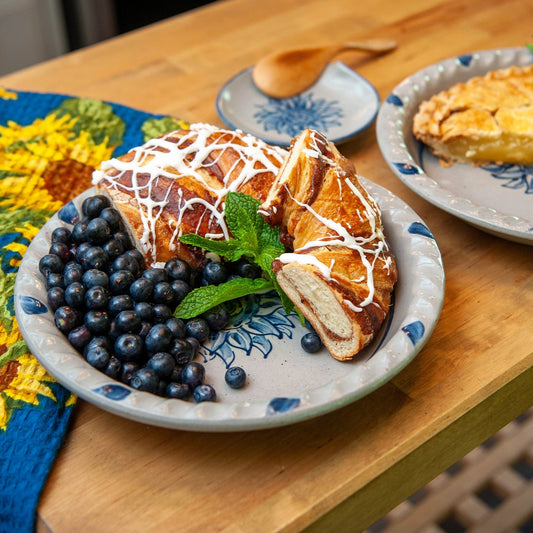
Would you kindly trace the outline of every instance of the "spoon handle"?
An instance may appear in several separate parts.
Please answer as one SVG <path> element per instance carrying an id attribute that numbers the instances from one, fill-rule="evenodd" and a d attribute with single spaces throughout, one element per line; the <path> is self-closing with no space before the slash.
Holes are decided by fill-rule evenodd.
<path id="1" fill-rule="evenodd" d="M 390 51 L 396 48 L 397 44 L 394 40 L 382 39 L 369 39 L 371 40 L 359 41 L 354 41 L 345 43 L 339 46 L 338 51 L 349 50 L 356 50 L 380 53 Z"/>

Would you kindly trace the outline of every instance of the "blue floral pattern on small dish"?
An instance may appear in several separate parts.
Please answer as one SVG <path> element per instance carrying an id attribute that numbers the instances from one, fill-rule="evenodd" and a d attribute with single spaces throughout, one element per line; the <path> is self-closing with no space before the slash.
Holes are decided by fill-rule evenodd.
<path id="1" fill-rule="evenodd" d="M 315 129 L 327 134 L 328 130 L 333 126 L 340 126 L 344 114 L 337 100 L 328 100 L 324 98 L 316 98 L 312 92 L 285 99 L 277 99 L 269 98 L 267 104 L 256 104 L 257 112 L 253 115 L 266 131 L 274 130 L 278 133 L 284 133 L 294 137 L 304 129 L 309 128 Z"/>

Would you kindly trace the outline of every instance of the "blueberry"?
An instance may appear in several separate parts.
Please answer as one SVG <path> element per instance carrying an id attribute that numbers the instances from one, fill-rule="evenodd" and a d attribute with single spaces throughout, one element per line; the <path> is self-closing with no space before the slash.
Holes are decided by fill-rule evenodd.
<path id="1" fill-rule="evenodd" d="M 191 275 L 191 270 L 189 265 L 184 261 L 178 258 L 171 258 L 165 265 L 165 269 L 168 273 L 171 280 L 179 280 L 189 282 Z"/>
<path id="2" fill-rule="evenodd" d="M 153 369 L 144 367 L 139 369 L 132 374 L 130 381 L 130 386 L 138 390 L 143 391 L 155 393 L 158 388 L 159 381 L 158 377 L 156 373 Z"/>
<path id="3" fill-rule="evenodd" d="M 98 217 L 103 209 L 110 206 L 110 202 L 109 198 L 103 195 L 95 195 L 84 200 L 82 204 L 82 212 L 90 219 Z"/>
<path id="4" fill-rule="evenodd" d="M 75 254 L 75 259 L 80 266 L 85 270 L 87 261 L 85 255 L 87 252 L 91 247 L 90 243 L 86 242 L 82 242 L 77 246 Z"/>
<path id="5" fill-rule="evenodd" d="M 208 324 L 210 329 L 214 331 L 218 331 L 224 328 L 229 324 L 230 316 L 228 311 L 225 307 L 221 305 L 214 308 L 207 312 L 203 316 Z"/>
<path id="6" fill-rule="evenodd" d="M 170 398 L 187 400 L 190 397 L 191 391 L 190 387 L 186 384 L 173 382 L 169 382 L 166 388 L 165 395 Z"/>
<path id="7" fill-rule="evenodd" d="M 73 329 L 81 324 L 80 314 L 73 308 L 68 306 L 61 306 L 55 311 L 54 315 L 55 325 L 62 333 L 66 334 Z"/>
<path id="8" fill-rule="evenodd" d="M 137 371 L 139 367 L 137 363 L 131 361 L 122 363 L 122 368 L 120 376 L 120 381 L 124 383 L 129 384 L 133 373 Z"/>
<path id="9" fill-rule="evenodd" d="M 241 277 L 246 278 L 251 278 L 253 279 L 261 276 L 261 269 L 258 267 L 252 264 L 246 260 L 241 260 L 237 262 L 236 269 L 236 274 Z"/>
<path id="10" fill-rule="evenodd" d="M 203 279 L 209 284 L 213 285 L 217 285 L 226 281 L 228 276 L 228 271 L 225 265 L 218 261 L 211 261 L 203 268 L 202 275 Z"/>
<path id="11" fill-rule="evenodd" d="M 47 300 L 50 307 L 53 311 L 57 310 L 60 307 L 66 305 L 64 289 L 60 287 L 53 287 L 48 290 L 47 295 Z"/>
<path id="12" fill-rule="evenodd" d="M 154 313 L 153 308 L 151 304 L 147 302 L 138 302 L 134 304 L 134 309 L 141 318 L 142 321 L 152 322 L 154 317 Z"/>
<path id="13" fill-rule="evenodd" d="M 86 307 L 90 310 L 97 310 L 104 309 L 107 307 L 109 300 L 109 294 L 107 290 L 103 287 L 99 286 L 95 286 L 88 289 L 85 294 L 85 303 Z"/>
<path id="14" fill-rule="evenodd" d="M 109 279 L 108 275 L 104 271 L 96 269 L 90 269 L 85 271 L 82 277 L 82 281 L 87 289 L 96 286 L 101 286 L 105 288 L 109 288 Z"/>
<path id="15" fill-rule="evenodd" d="M 72 236 L 71 232 L 68 228 L 60 226 L 54 229 L 51 235 L 51 243 L 62 243 L 69 244 L 71 240 Z"/>
<path id="16" fill-rule="evenodd" d="M 174 293 L 175 298 L 174 303 L 177 304 L 181 302 L 185 297 L 193 288 L 186 282 L 182 280 L 175 280 L 171 282 L 171 286 Z"/>
<path id="17" fill-rule="evenodd" d="M 109 340 L 108 336 L 94 336 L 90 341 L 84 349 L 84 356 L 90 348 L 101 347 L 106 349 L 109 353 L 111 351 L 112 345 Z"/>
<path id="18" fill-rule="evenodd" d="M 207 340 L 210 334 L 209 326 L 206 320 L 201 318 L 195 318 L 187 321 L 186 325 L 186 329 L 187 335 L 195 338 L 201 342 Z"/>
<path id="19" fill-rule="evenodd" d="M 130 286 L 129 291 L 133 299 L 137 302 L 146 302 L 150 301 L 153 295 L 154 291 L 154 285 L 151 280 L 141 277 L 134 281 Z"/>
<path id="20" fill-rule="evenodd" d="M 174 303 L 175 295 L 170 283 L 162 281 L 158 283 L 154 286 L 153 297 L 154 303 L 159 304 L 164 304 L 170 306 Z"/>
<path id="21" fill-rule="evenodd" d="M 57 255 L 61 260 L 65 264 L 72 260 L 73 256 L 68 245 L 64 243 L 60 242 L 55 242 L 57 243 L 52 243 L 49 249 L 49 254 Z"/>
<path id="22" fill-rule="evenodd" d="M 168 281 L 168 274 L 165 269 L 157 268 L 146 269 L 142 274 L 142 277 L 151 281 L 154 285 L 160 282 L 164 282 Z"/>
<path id="23" fill-rule="evenodd" d="M 72 239 L 74 242 L 79 244 L 87 241 L 86 231 L 88 223 L 86 219 L 80 221 L 75 224 L 72 230 Z"/>
<path id="24" fill-rule="evenodd" d="M 230 367 L 225 374 L 225 381 L 231 388 L 238 389 L 243 387 L 246 381 L 246 373 L 243 368 L 239 367 Z"/>
<path id="25" fill-rule="evenodd" d="M 182 320 L 178 318 L 172 317 L 165 322 L 165 325 L 171 330 L 172 334 L 175 338 L 184 339 L 186 334 L 185 324 Z"/>
<path id="26" fill-rule="evenodd" d="M 85 262 L 82 265 L 86 270 L 91 269 L 95 269 L 104 270 L 107 268 L 109 261 L 109 257 L 107 253 L 102 247 L 98 246 L 93 246 L 88 249 L 85 253 L 83 258 Z"/>
<path id="27" fill-rule="evenodd" d="M 173 338 L 167 352 L 172 355 L 177 365 L 185 365 L 189 363 L 193 358 L 195 353 L 193 347 L 185 340 L 183 339 Z"/>
<path id="28" fill-rule="evenodd" d="M 64 266 L 63 262 L 60 257 L 54 254 L 46 254 L 40 259 L 39 264 L 39 270 L 42 275 L 46 277 L 50 273 L 60 273 L 64 270 Z"/>
<path id="29" fill-rule="evenodd" d="M 128 234 L 124 231 L 118 231 L 113 234 L 113 239 L 120 241 L 125 251 L 129 249 L 131 249 L 132 245 L 131 240 Z"/>
<path id="30" fill-rule="evenodd" d="M 92 366 L 100 370 L 107 369 L 111 359 L 109 352 L 103 347 L 98 346 L 89 349 L 86 353 L 85 357 L 88 363 Z M 119 363 L 118 359 L 114 358 Z M 118 376 L 118 370 L 116 374 Z"/>
<path id="31" fill-rule="evenodd" d="M 111 207 L 106 207 L 101 211 L 99 216 L 107 222 L 109 226 L 111 231 L 114 233 L 123 229 L 123 225 L 122 218 L 119 212 L 115 208 Z"/>
<path id="32" fill-rule="evenodd" d="M 131 284 L 135 278 L 132 272 L 128 270 L 116 270 L 110 275 L 109 279 L 109 283 L 110 291 L 114 294 L 119 294 L 128 293 Z"/>
<path id="33" fill-rule="evenodd" d="M 66 287 L 64 291 L 64 297 L 66 302 L 68 306 L 79 308 L 84 306 L 86 289 L 83 283 L 77 282 L 73 282 Z"/>
<path id="34" fill-rule="evenodd" d="M 134 304 L 133 300 L 129 295 L 125 294 L 113 295 L 109 300 L 108 306 L 108 310 L 111 316 L 117 316 L 121 311 L 130 310 L 134 308 Z"/>
<path id="35" fill-rule="evenodd" d="M 54 287 L 57 287 L 64 288 L 64 281 L 63 274 L 61 273 L 49 272 L 46 277 L 46 289 L 48 290 Z"/>
<path id="36" fill-rule="evenodd" d="M 111 261 L 113 261 L 119 256 L 123 254 L 126 250 L 121 240 L 114 238 L 112 238 L 105 242 L 102 246 L 108 255 Z"/>
<path id="37" fill-rule="evenodd" d="M 86 345 L 91 341 L 92 335 L 88 328 L 84 324 L 69 331 L 67 337 L 71 345 L 77 350 L 81 352 Z"/>
<path id="38" fill-rule="evenodd" d="M 168 306 L 163 304 L 156 304 L 152 306 L 154 315 L 153 319 L 155 323 L 164 323 L 173 316 L 172 312 Z"/>
<path id="39" fill-rule="evenodd" d="M 164 379 L 169 379 L 171 376 L 175 366 L 175 363 L 173 358 L 169 353 L 160 352 L 155 354 L 149 359 L 147 363 L 147 367 L 155 371 L 159 378 Z"/>
<path id="40" fill-rule="evenodd" d="M 211 385 L 207 384 L 203 384 L 194 388 L 193 397 L 196 402 L 205 402 L 203 401 L 216 402 L 216 391 Z"/>
<path id="41" fill-rule="evenodd" d="M 186 383 L 193 389 L 199 385 L 203 383 L 205 376 L 205 369 L 203 365 L 199 363 L 195 362 L 191 362 L 184 366 L 181 372 L 181 379 L 182 383 Z"/>
<path id="42" fill-rule="evenodd" d="M 109 332 L 111 320 L 108 313 L 106 311 L 98 310 L 90 310 L 85 314 L 84 321 L 85 325 L 93 335 L 103 335 Z"/>
<path id="43" fill-rule="evenodd" d="M 116 318 L 115 318 L 118 330 L 119 330 L 125 333 L 138 333 L 141 328 L 141 319 L 137 313 L 132 309 L 130 310 L 124 310 L 117 314 Z"/>
<path id="44" fill-rule="evenodd" d="M 104 370 L 103 370 L 105 374 L 113 379 L 119 379 L 122 371 L 122 364 L 119 359 L 114 356 L 110 356 L 108 363 Z"/>
<path id="45" fill-rule="evenodd" d="M 154 353 L 159 352 L 164 352 L 168 349 L 171 344 L 173 338 L 171 330 L 167 326 L 163 324 L 155 324 L 150 330 L 147 335 L 145 339 L 145 345 L 147 350 Z"/>
<path id="46" fill-rule="evenodd" d="M 123 362 L 138 361 L 142 355 L 143 349 L 143 341 L 140 336 L 130 333 L 126 333 L 119 336 L 116 340 L 114 346 L 114 350 L 117 357 Z"/>
<path id="47" fill-rule="evenodd" d="M 128 256 L 126 252 L 116 258 L 115 258 L 111 266 L 111 271 L 114 272 L 121 270 L 127 270 L 131 272 L 136 277 L 140 275 L 141 269 L 140 265 L 135 258 L 129 255 Z"/>
<path id="48" fill-rule="evenodd" d="M 320 350 L 323 345 L 322 341 L 317 333 L 313 332 L 310 332 L 303 335 L 301 339 L 301 345 L 304 350 L 309 353 L 314 353 Z"/>
<path id="49" fill-rule="evenodd" d="M 84 271 L 82 267 L 77 262 L 71 261 L 66 264 L 63 272 L 64 282 L 66 286 L 74 282 L 81 282 Z"/>
<path id="50" fill-rule="evenodd" d="M 143 269 L 145 265 L 144 257 L 141 252 L 137 249 L 135 248 L 131 248 L 126 251 L 125 254 L 135 260 L 141 269 Z"/>

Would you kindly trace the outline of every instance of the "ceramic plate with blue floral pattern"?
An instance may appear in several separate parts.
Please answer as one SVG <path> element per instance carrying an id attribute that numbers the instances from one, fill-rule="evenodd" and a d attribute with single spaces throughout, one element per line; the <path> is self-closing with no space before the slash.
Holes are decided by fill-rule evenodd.
<path id="1" fill-rule="evenodd" d="M 288 146 L 291 140 L 304 129 L 310 128 L 323 132 L 331 142 L 338 143 L 349 139 L 370 126 L 376 117 L 379 109 L 380 101 L 376 90 L 367 80 L 341 62 L 333 62 L 327 67 L 322 75 L 313 86 L 300 94 L 290 98 L 278 99 L 268 97 L 255 86 L 252 77 L 253 66 L 241 72 L 228 81 L 219 92 L 216 103 L 218 113 L 224 122 L 233 129 L 238 129 L 262 139 L 271 144 Z"/>
<path id="2" fill-rule="evenodd" d="M 426 146 L 415 139 L 412 133 L 412 121 L 420 103 L 435 94 L 469 78 L 486 74 L 488 71 L 506 68 L 512 65 L 523 66 L 533 63 L 533 54 L 526 48 L 508 48 L 497 50 L 483 51 L 451 58 L 425 68 L 410 76 L 400 83 L 387 98 L 380 110 L 377 121 L 377 134 L 381 152 L 393 171 L 408 187 L 431 203 L 444 210 L 487 232 L 512 241 L 533 245 L 533 167 L 513 164 L 488 164 L 476 167 L 465 164 L 456 164 L 446 167 L 441 165 L 438 158 L 434 157 Z"/>
<path id="3" fill-rule="evenodd" d="M 48 252 L 52 230 L 61 225 L 69 227 L 78 220 L 82 199 L 95 192 L 91 189 L 68 204 L 49 220 L 31 243 L 21 263 L 15 285 L 15 308 L 19 327 L 30 349 L 44 367 L 62 384 L 83 399 L 107 411 L 144 423 L 178 429 L 201 431 L 225 431 L 248 430 L 286 425 L 321 415 L 346 405 L 368 394 L 389 380 L 408 364 L 422 348 L 431 334 L 440 314 L 444 292 L 444 272 L 439 249 L 429 229 L 411 208 L 387 190 L 361 178 L 381 206 L 386 234 L 397 259 L 399 278 L 393 297 L 393 305 L 386 322 L 374 343 L 361 352 L 356 361 L 344 363 L 335 360 L 324 350 L 311 355 L 301 348 L 300 339 L 306 331 L 295 314 L 285 315 L 279 299 L 273 293 L 250 297 L 232 305 L 232 323 L 204 346 L 198 359 L 206 364 L 206 380 L 217 390 L 217 401 L 197 403 L 160 397 L 133 389 L 108 377 L 88 364 L 71 346 L 55 326 L 53 314 L 48 308 L 44 280 L 38 270 L 39 259 Z M 227 368 L 236 365 L 243 367 L 249 376 L 246 386 L 238 391 L 225 385 L 224 375 Z"/>

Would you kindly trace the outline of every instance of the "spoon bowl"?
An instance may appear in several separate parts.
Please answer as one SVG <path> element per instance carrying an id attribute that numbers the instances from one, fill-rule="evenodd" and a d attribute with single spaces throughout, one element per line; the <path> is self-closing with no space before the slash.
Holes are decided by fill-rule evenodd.
<path id="1" fill-rule="evenodd" d="M 267 95 L 276 98 L 287 98 L 302 92 L 315 83 L 331 60 L 340 53 L 347 50 L 354 50 L 375 53 L 384 53 L 395 49 L 397 45 L 395 41 L 383 39 L 374 39 L 360 42 L 349 42 L 337 45 L 310 48 L 294 49 L 274 53 L 263 58 L 254 67 L 252 77 L 257 88 Z"/>

